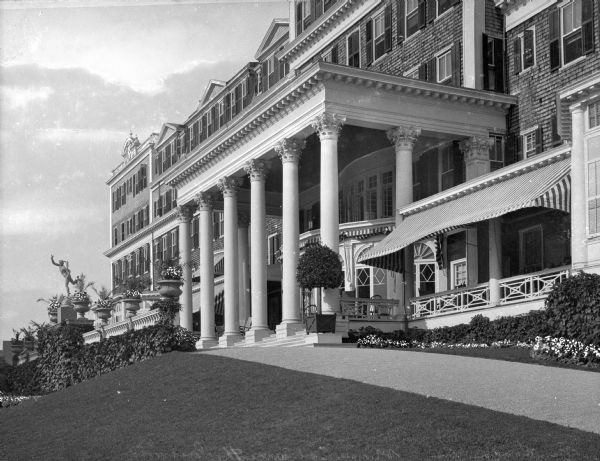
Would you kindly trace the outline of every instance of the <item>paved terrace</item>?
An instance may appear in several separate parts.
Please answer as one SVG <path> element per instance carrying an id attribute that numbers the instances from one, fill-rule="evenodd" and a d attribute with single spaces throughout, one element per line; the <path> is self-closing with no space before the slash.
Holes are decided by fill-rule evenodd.
<path id="1" fill-rule="evenodd" d="M 324 347 L 295 347 L 287 348 L 276 347 L 272 348 L 239 348 L 217 349 L 201 352 L 241 360 L 258 362 L 294 370 L 359 381 L 365 383 L 478 406 L 490 409 L 529 417 L 600 434 L 600 373 L 502 361 L 449 355 L 392 350 Z"/>

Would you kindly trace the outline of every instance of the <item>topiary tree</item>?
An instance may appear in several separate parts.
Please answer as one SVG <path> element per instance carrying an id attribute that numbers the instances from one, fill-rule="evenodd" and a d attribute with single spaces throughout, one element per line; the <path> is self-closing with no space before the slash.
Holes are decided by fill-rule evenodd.
<path id="1" fill-rule="evenodd" d="M 581 272 L 555 284 L 546 301 L 547 320 L 550 328 L 550 334 L 555 337 L 564 337 L 570 339 L 575 339 L 587 344 L 600 344 L 600 275 Z"/>
<path id="2" fill-rule="evenodd" d="M 296 276 L 299 286 L 305 289 L 322 288 L 331 289 L 340 287 L 343 281 L 342 263 L 338 254 L 328 247 L 319 243 L 316 243 L 306 247 L 304 253 L 300 256 L 296 272 Z"/>

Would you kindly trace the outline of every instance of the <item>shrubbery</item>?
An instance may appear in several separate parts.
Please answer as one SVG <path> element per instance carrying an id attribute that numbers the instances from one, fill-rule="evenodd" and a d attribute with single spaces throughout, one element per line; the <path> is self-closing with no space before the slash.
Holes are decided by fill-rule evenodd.
<path id="1" fill-rule="evenodd" d="M 58 390 L 99 375 L 173 350 L 186 351 L 195 351 L 195 337 L 187 330 L 180 327 L 166 324 L 160 324 L 135 331 L 131 331 L 88 345 L 83 345 L 83 338 L 80 330 L 71 326 L 61 326 L 45 330 L 39 337 L 39 350 L 40 356 L 37 360 L 13 368 L 8 375 L 9 385 L 13 393 L 21 395 L 33 395 Z"/>

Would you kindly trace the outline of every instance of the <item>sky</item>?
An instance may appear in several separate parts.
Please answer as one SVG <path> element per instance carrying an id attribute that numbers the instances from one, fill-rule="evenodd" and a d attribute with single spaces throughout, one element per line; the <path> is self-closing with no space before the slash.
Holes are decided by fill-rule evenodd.
<path id="1" fill-rule="evenodd" d="M 103 254 L 110 246 L 109 212 L 110 198 L 106 183 L 112 170 L 120 163 L 123 144 L 131 131 L 142 141 L 166 122 L 182 123 L 196 107 L 209 79 L 228 80 L 247 62 L 252 60 L 272 19 L 288 17 L 288 2 L 284 0 L 238 1 L 175 0 L 171 1 L 11 0 L 0 0 L 0 341 L 11 339 L 12 330 L 27 326 L 31 320 L 38 322 L 47 321 L 46 305 L 35 300 L 64 292 L 64 281 L 49 257 L 68 260 L 74 276 L 83 273 L 98 286 L 110 286 L 110 263 Z"/>

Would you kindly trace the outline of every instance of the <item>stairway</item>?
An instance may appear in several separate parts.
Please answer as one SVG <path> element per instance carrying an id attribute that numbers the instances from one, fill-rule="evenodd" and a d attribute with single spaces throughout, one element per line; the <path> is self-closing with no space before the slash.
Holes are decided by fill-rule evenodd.
<path id="1" fill-rule="evenodd" d="M 274 333 L 259 342 L 251 344 L 246 344 L 244 340 L 243 340 L 232 347 L 299 347 L 301 346 L 312 347 L 312 344 L 306 344 L 307 335 L 305 331 L 297 331 L 294 335 L 283 338 L 277 338 L 276 334 Z"/>

